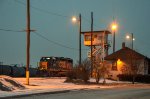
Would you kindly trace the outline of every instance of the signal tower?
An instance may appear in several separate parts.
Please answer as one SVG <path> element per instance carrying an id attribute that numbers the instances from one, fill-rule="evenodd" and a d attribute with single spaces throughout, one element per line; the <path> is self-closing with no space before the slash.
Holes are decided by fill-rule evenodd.
<path id="1" fill-rule="evenodd" d="M 81 33 L 84 35 L 84 45 L 87 46 L 91 47 L 91 51 L 88 51 L 88 58 L 92 59 L 91 60 L 91 65 L 92 63 L 91 68 L 91 72 L 93 71 L 92 69 L 97 65 L 94 65 L 98 62 L 100 64 L 99 62 L 101 61 L 102 63 L 104 60 L 104 56 L 105 58 L 108 54 L 108 51 L 110 46 L 110 42 L 108 40 L 108 35 L 112 33 L 108 30 L 102 30 L 100 31 L 93 31 L 91 34 L 91 31 L 86 31 Z"/>

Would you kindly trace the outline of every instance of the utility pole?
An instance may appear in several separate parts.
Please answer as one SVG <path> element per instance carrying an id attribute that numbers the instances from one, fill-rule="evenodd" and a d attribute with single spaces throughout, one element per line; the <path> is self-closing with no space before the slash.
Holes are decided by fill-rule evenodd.
<path id="1" fill-rule="evenodd" d="M 133 49 L 133 33 L 131 33 L 131 37 L 132 43 L 131 41 L 132 45 L 132 51 Z"/>
<path id="2" fill-rule="evenodd" d="M 81 14 L 79 14 L 79 65 L 81 65 Z"/>
<path id="3" fill-rule="evenodd" d="M 114 32 L 113 35 L 114 33 L 113 38 L 113 54 L 115 51 L 115 30 Z"/>
<path id="4" fill-rule="evenodd" d="M 26 84 L 29 85 L 29 72 L 30 58 L 30 0 L 27 0 L 27 30 L 26 28 L 27 36 L 27 46 L 26 49 L 27 47 L 26 52 Z"/>
<path id="5" fill-rule="evenodd" d="M 133 74 L 131 75 L 133 75 L 132 80 L 132 84 L 134 84 L 135 76 L 135 71 L 134 73 L 135 69 L 133 61 L 136 59 L 134 59 L 135 57 L 133 54 L 133 33 L 131 33 L 131 50 L 132 48 L 131 53 L 131 69 Z"/>
<path id="6" fill-rule="evenodd" d="M 93 46 L 92 48 L 93 44 L 93 39 L 92 41 L 93 35 L 93 12 L 91 12 L 91 76 L 92 78 L 93 66 L 93 57 L 92 53 L 93 51 L 92 52 Z"/>
<path id="7" fill-rule="evenodd" d="M 105 54 L 105 31 L 104 29 L 103 38 L 103 43 L 102 41 L 103 45 L 102 43 L 103 48 L 102 46 L 103 50 L 103 54 L 102 61 L 103 68 L 105 68 L 104 60 Z M 104 79 L 103 83 L 105 84 L 106 83 L 105 76 L 104 74 Z"/>

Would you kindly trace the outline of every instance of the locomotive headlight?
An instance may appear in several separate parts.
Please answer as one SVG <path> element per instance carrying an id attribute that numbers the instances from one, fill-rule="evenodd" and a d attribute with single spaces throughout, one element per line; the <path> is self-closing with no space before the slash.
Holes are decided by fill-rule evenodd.
<path id="1" fill-rule="evenodd" d="M 46 58 L 49 59 L 51 58 Z"/>

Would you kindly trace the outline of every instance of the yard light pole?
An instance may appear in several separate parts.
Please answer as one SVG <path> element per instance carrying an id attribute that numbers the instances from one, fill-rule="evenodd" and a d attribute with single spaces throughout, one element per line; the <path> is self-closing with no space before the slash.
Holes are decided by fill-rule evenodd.
<path id="1" fill-rule="evenodd" d="M 79 65 L 81 65 L 81 14 L 79 14 L 79 18 L 77 19 L 76 17 L 72 17 L 72 22 L 76 23 L 77 21 L 79 25 Z"/>
<path id="2" fill-rule="evenodd" d="M 92 78 L 93 68 L 93 12 L 91 12 L 91 76 Z"/>
<path id="3" fill-rule="evenodd" d="M 133 37 L 133 33 L 131 33 L 131 47 L 133 51 L 133 41 L 136 39 Z M 125 37 L 128 39 L 130 39 L 130 36 L 128 35 Z"/>
<path id="4" fill-rule="evenodd" d="M 133 49 L 133 33 L 131 33 L 131 37 L 132 47 L 132 51 Z"/>
<path id="5" fill-rule="evenodd" d="M 117 24 L 115 23 L 113 23 L 111 27 L 111 28 L 113 32 L 113 54 L 115 51 L 115 33 L 117 29 Z"/>
<path id="6" fill-rule="evenodd" d="M 135 58 L 133 51 L 133 41 L 136 39 L 133 37 L 133 33 L 129 33 L 131 34 L 131 49 L 132 47 L 131 56 L 131 67 L 133 68 L 131 68 L 133 72 L 132 72 L 134 76 L 135 74 L 134 73 L 134 69 L 135 71 L 133 60 L 134 62 Z M 135 77 L 133 76 L 132 80 L 132 84 L 134 84 Z M 130 39 L 130 36 L 128 35 L 125 37 L 128 39 Z"/>

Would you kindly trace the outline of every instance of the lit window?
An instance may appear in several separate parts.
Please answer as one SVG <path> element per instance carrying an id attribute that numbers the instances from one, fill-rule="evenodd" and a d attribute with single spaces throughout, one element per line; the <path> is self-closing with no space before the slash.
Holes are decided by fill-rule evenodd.
<path id="1" fill-rule="evenodd" d="M 89 35 L 85 35 L 85 41 L 91 41 L 91 36 Z M 92 41 L 94 41 L 94 38 L 92 38 Z"/>
<path id="2" fill-rule="evenodd" d="M 117 62 L 115 61 L 113 62 L 112 63 L 112 70 L 117 71 Z"/>

